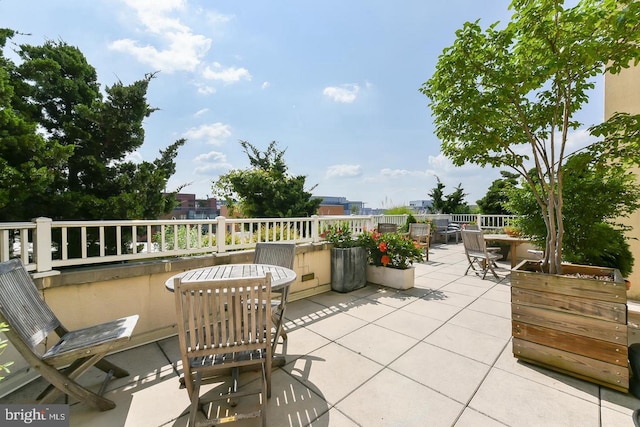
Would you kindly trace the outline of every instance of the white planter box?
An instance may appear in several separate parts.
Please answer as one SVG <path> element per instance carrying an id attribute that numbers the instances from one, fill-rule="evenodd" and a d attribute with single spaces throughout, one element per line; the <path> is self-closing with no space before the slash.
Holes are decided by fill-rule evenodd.
<path id="1" fill-rule="evenodd" d="M 415 269 L 413 266 L 406 269 L 397 269 L 379 266 L 367 265 L 367 282 L 402 290 L 414 287 L 415 279 Z"/>

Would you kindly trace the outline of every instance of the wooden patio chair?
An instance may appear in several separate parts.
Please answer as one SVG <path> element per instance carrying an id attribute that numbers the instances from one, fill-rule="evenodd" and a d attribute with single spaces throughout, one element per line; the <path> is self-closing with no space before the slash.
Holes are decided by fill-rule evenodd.
<path id="1" fill-rule="evenodd" d="M 253 262 L 255 264 L 264 264 L 275 265 L 291 269 L 294 269 L 295 251 L 296 247 L 295 243 L 261 242 L 256 244 Z M 276 329 L 273 335 L 274 340 L 272 350 L 274 353 L 280 336 L 282 340 L 283 349 L 286 349 L 287 335 L 284 329 L 284 321 L 290 286 L 285 286 L 284 288 L 272 291 L 272 303 L 273 323 Z"/>
<path id="2" fill-rule="evenodd" d="M 464 228 L 465 230 L 478 231 L 482 231 L 482 228 L 477 224 L 467 224 Z M 487 247 L 487 251 L 492 252 L 501 252 L 501 247 L 495 246 L 491 247 Z"/>
<path id="3" fill-rule="evenodd" d="M 487 272 L 491 271 L 495 278 L 499 279 L 499 278 L 494 269 L 495 265 L 495 261 L 502 258 L 501 253 L 489 252 L 487 249 L 486 243 L 481 230 L 462 230 L 461 234 L 466 256 L 469 263 L 464 275 L 466 275 L 471 268 L 478 274 L 482 271 L 482 280 L 486 277 Z M 480 268 L 476 270 L 475 264 Z"/>
<path id="4" fill-rule="evenodd" d="M 393 233 L 397 232 L 398 227 L 397 224 L 389 223 L 380 223 L 377 225 L 377 229 L 379 233 Z"/>
<path id="5" fill-rule="evenodd" d="M 428 262 L 429 258 L 429 250 L 431 234 L 431 228 L 429 223 L 410 223 L 409 226 L 408 237 L 425 250 L 425 258 Z"/>
<path id="6" fill-rule="evenodd" d="M 271 343 L 271 316 L 268 309 L 271 299 L 271 273 L 263 277 L 241 278 L 184 283 L 179 278 L 175 279 L 174 293 L 178 318 L 177 324 L 184 376 L 183 380 L 191 401 L 189 425 L 215 425 L 250 418 L 262 417 L 262 427 L 266 426 L 267 399 L 271 393 L 272 348 Z M 260 409 L 249 413 L 239 413 L 208 419 L 201 409 L 208 401 L 231 400 L 233 407 L 236 397 L 262 394 Z M 210 379 L 218 382 L 220 375 L 227 375 L 230 368 L 232 373 L 232 384 L 230 392 L 203 400 L 200 395 L 200 387 Z M 260 388 L 254 387 L 241 391 L 236 387 L 239 367 L 258 368 L 261 372 Z M 266 301 L 268 304 L 260 304 L 255 301 Z"/>
<path id="7" fill-rule="evenodd" d="M 39 293 L 31 277 L 18 258 L 0 263 L 0 320 L 9 324 L 9 330 L 4 334 L 27 362 L 51 385 L 37 397 L 39 404 L 53 403 L 62 393 L 72 396 L 101 411 L 112 409 L 116 406 L 114 402 L 102 396 L 108 382 L 112 376 L 123 377 L 128 375 L 127 371 L 116 366 L 104 359 L 107 354 L 122 348 L 128 343 L 139 316 L 135 315 L 78 330 L 70 331 L 63 326 Z M 107 373 L 105 380 L 99 392 L 95 393 L 78 383 L 77 378 L 93 366 Z M 59 336 L 59 341 L 43 353 L 41 345 L 47 338 L 51 339 Z"/>
<path id="8" fill-rule="evenodd" d="M 434 232 L 435 238 L 441 237 L 445 243 L 449 243 L 449 237 L 454 236 L 457 244 L 459 242 L 459 238 L 461 229 L 458 224 L 451 223 L 447 218 L 437 218 L 433 220 L 433 224 L 435 228 Z"/>

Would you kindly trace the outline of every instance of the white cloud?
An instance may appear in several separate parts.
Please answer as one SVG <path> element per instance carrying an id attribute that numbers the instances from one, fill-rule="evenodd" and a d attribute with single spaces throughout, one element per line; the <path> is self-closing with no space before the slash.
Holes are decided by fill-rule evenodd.
<path id="1" fill-rule="evenodd" d="M 184 33 L 165 33 L 164 36 L 167 40 L 168 46 L 162 50 L 150 45 L 141 46 L 138 42 L 130 39 L 122 39 L 111 43 L 109 47 L 114 50 L 130 54 L 136 58 L 139 62 L 150 65 L 156 69 L 170 73 L 177 71 L 194 71 L 200 63 L 202 58 L 210 48 L 211 40 L 201 35 L 197 35 L 182 32 Z"/>
<path id="2" fill-rule="evenodd" d="M 268 89 L 266 88 L 270 87 L 270 83 L 267 81 L 266 81 L 262 83 L 261 88 L 264 89 Z"/>
<path id="3" fill-rule="evenodd" d="M 158 33 L 171 29 L 183 31 L 188 29 L 176 19 L 167 18 L 166 14 L 184 9 L 186 5 L 186 0 L 122 0 L 126 5 L 135 10 L 142 24 L 151 32 Z"/>
<path id="4" fill-rule="evenodd" d="M 224 163 L 216 163 L 212 164 L 206 164 L 195 168 L 194 171 L 195 174 L 209 174 L 215 171 L 218 175 L 218 171 L 231 169 L 231 165 Z"/>
<path id="5" fill-rule="evenodd" d="M 216 151 L 209 151 L 211 152 L 200 154 L 194 158 L 194 162 L 198 164 L 194 169 L 194 174 L 208 174 L 212 172 L 223 170 L 228 170 L 232 168 L 232 166 L 227 160 L 227 156 L 223 153 Z"/>
<path id="6" fill-rule="evenodd" d="M 226 84 L 235 83 L 242 79 L 250 81 L 252 77 L 248 70 L 244 68 L 238 68 L 230 67 L 224 68 L 217 62 L 213 64 L 213 70 L 211 67 L 207 66 L 201 75 L 206 79 L 211 80 L 218 80 L 222 81 Z"/>
<path id="7" fill-rule="evenodd" d="M 196 83 L 197 91 L 199 94 L 204 95 L 209 95 L 217 92 L 215 87 Z"/>
<path id="8" fill-rule="evenodd" d="M 196 117 L 202 116 L 202 115 L 206 114 L 209 110 L 207 107 L 196 112 L 194 115 Z"/>
<path id="9" fill-rule="evenodd" d="M 231 128 L 229 125 L 218 122 L 215 123 L 202 125 L 196 128 L 189 129 L 184 135 L 186 138 L 198 140 L 205 140 L 205 142 L 214 145 L 221 145 L 227 137 L 231 135 Z"/>
<path id="10" fill-rule="evenodd" d="M 207 11 L 206 14 L 207 19 L 210 24 L 216 27 L 220 25 L 220 24 L 224 24 L 232 20 L 235 17 L 232 15 L 226 15 L 218 13 L 214 11 Z"/>
<path id="11" fill-rule="evenodd" d="M 339 165 L 333 165 L 328 168 L 326 174 L 326 178 L 341 177 L 351 177 L 360 176 L 362 173 L 362 167 L 359 165 L 337 164 Z"/>
<path id="12" fill-rule="evenodd" d="M 220 152 L 214 151 L 212 151 L 207 153 L 201 154 L 194 158 L 194 161 L 199 162 L 227 162 L 227 158 L 225 154 Z"/>
<path id="13" fill-rule="evenodd" d="M 108 48 L 121 52 L 130 54 L 140 62 L 149 65 L 155 69 L 170 73 L 177 71 L 194 71 L 211 47 L 211 39 L 199 34 L 194 34 L 190 28 L 168 15 L 186 9 L 186 0 L 122 0 L 134 10 L 145 32 L 154 36 L 162 47 L 157 47 L 148 43 L 144 44 L 129 38 L 118 39 L 110 44 Z"/>
<path id="14" fill-rule="evenodd" d="M 323 90 L 323 94 L 331 99 L 336 102 L 343 103 L 351 103 L 355 101 L 359 92 L 360 88 L 358 85 L 352 84 L 346 84 L 338 86 L 331 86 L 327 87 Z"/>

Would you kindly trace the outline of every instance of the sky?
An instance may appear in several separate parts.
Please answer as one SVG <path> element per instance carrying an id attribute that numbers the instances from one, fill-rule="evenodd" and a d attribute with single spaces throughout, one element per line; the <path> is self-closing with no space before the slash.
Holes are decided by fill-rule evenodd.
<path id="1" fill-rule="evenodd" d="M 79 48 L 98 73 L 98 82 L 104 87 L 120 81 L 127 85 L 156 72 L 147 92 L 148 104 L 159 109 L 144 121 L 145 143 L 130 159 L 153 161 L 162 150 L 181 137 L 187 140 L 176 158 L 177 173 L 168 181 L 167 190 L 193 193 L 200 198 L 213 197 L 212 182 L 232 169 L 247 169 L 250 163 L 239 142 L 246 141 L 263 151 L 275 140 L 292 175 L 306 175 L 306 189 L 316 196 L 332 196 L 365 203 L 366 208 L 388 208 L 407 205 L 414 200 L 425 200 L 440 179 L 449 195 L 460 184 L 470 205 L 484 196 L 492 181 L 500 177 L 499 170 L 470 165 L 455 167 L 441 153 L 426 95 L 420 94 L 419 87 L 433 75 L 439 54 L 455 40 L 455 32 L 467 21 L 479 20 L 483 29 L 496 21 L 509 22 L 511 0 L 349 0 L 302 1 L 294 0 L 0 0 L 0 26 L 25 34 L 14 38 L 13 43 L 37 45 L 56 39 Z M 599 81 L 580 117 L 588 124 L 603 120 L 603 82 Z M 574 140 L 584 140 L 585 131 L 577 131 Z"/>

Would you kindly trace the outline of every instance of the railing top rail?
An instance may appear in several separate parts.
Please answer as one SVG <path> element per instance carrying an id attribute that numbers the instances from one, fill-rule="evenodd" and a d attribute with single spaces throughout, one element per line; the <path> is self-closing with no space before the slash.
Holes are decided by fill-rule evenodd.
<path id="1" fill-rule="evenodd" d="M 34 229 L 36 228 L 36 224 L 32 222 L 4 222 L 0 223 L 0 229 L 7 229 L 11 230 L 16 229 Z"/>
<path id="2" fill-rule="evenodd" d="M 52 227 L 75 227 L 90 226 L 94 227 L 101 226 L 114 226 L 159 225 L 163 225 L 176 224 L 180 225 L 187 224 L 206 224 L 215 223 L 217 219 L 166 219 L 162 220 L 89 220 L 85 221 L 77 220 L 62 220 L 64 221 L 57 220 L 52 222 Z"/>

